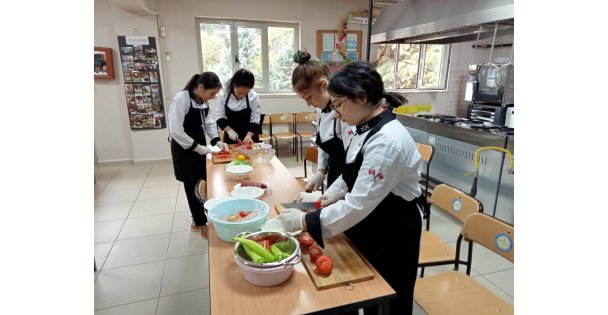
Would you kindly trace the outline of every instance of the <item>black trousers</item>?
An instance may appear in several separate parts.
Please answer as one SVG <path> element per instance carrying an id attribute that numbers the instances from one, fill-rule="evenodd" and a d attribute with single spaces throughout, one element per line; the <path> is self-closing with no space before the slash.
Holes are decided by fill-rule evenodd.
<path id="1" fill-rule="evenodd" d="M 196 184 L 198 180 L 193 181 L 187 180 L 183 182 L 185 191 L 189 206 L 190 211 L 195 225 L 200 226 L 207 224 L 207 218 L 204 212 L 204 208 L 200 201 L 197 198 L 195 194 Z"/>

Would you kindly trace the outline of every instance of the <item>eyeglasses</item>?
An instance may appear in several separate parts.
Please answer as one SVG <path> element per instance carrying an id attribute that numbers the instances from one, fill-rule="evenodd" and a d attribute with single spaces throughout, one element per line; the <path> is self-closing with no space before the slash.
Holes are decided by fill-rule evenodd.
<path id="1" fill-rule="evenodd" d="M 345 95 L 344 97 L 336 99 L 337 100 L 332 100 L 332 101 L 329 105 L 332 110 L 336 110 L 340 108 L 348 99 Z M 340 101 L 339 103 L 337 102 Z"/>

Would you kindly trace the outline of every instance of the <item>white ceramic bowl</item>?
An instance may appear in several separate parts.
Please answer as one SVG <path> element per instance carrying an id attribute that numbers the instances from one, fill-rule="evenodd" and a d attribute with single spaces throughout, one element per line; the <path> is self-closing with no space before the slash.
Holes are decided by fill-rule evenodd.
<path id="1" fill-rule="evenodd" d="M 232 192 L 231 193 L 232 196 L 236 198 L 257 198 L 263 195 L 265 191 L 264 189 L 258 187 L 250 186 L 245 186 L 247 187 L 242 187 L 234 188 Z"/>
<path id="2" fill-rule="evenodd" d="M 223 201 L 208 211 L 208 218 L 213 224 L 218 237 L 224 241 L 234 243 L 232 238 L 243 232 L 252 232 L 259 231 L 261 227 L 267 221 L 267 217 L 269 213 L 269 206 L 265 202 L 255 199 L 234 198 L 234 199 Z M 247 220 L 232 222 L 227 221 L 228 216 L 239 213 L 241 211 L 255 211 L 256 215 Z"/>
<path id="3" fill-rule="evenodd" d="M 231 166 L 227 166 L 225 170 L 230 179 L 241 180 L 249 177 L 253 170 L 253 167 L 249 165 L 229 165 Z"/>
<path id="4" fill-rule="evenodd" d="M 275 154 L 275 150 L 273 149 L 259 149 L 257 153 L 250 155 L 249 156 L 253 164 L 254 163 L 266 163 L 270 161 L 273 157 Z"/>

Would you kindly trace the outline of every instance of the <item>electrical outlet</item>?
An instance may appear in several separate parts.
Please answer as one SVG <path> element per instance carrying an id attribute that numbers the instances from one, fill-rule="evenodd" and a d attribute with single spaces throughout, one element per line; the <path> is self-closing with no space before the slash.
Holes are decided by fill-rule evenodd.
<path id="1" fill-rule="evenodd" d="M 167 62 L 171 62 L 171 53 L 168 51 L 166 51 L 165 54 L 165 61 Z"/>
<path id="2" fill-rule="evenodd" d="M 160 36 L 162 37 L 166 37 L 166 31 L 165 27 L 160 27 Z"/>

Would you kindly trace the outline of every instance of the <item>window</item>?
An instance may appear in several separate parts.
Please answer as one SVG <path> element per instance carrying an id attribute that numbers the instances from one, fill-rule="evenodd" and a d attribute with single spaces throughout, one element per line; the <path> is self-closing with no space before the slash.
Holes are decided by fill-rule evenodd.
<path id="1" fill-rule="evenodd" d="M 198 39 L 199 45 L 199 55 L 202 71 L 212 71 L 218 74 L 222 82 L 227 82 L 236 70 L 243 68 L 250 70 L 255 75 L 255 82 L 254 89 L 258 92 L 291 92 L 291 74 L 295 66 L 293 59 L 293 53 L 298 50 L 298 42 L 299 28 L 297 23 L 279 23 L 271 22 L 205 19 L 196 19 L 199 35 Z"/>
<path id="2" fill-rule="evenodd" d="M 382 76 L 386 89 L 404 89 L 435 90 L 446 89 L 447 75 L 448 65 L 451 45 L 411 44 L 382 44 L 378 46 L 377 52 L 376 69 Z"/>

